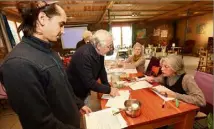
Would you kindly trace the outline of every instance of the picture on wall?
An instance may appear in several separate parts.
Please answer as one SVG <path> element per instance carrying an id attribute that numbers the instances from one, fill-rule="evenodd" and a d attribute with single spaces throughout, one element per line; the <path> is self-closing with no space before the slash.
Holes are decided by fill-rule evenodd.
<path id="1" fill-rule="evenodd" d="M 161 37 L 167 37 L 168 33 L 168 30 L 161 30 Z"/>
<path id="2" fill-rule="evenodd" d="M 160 36 L 160 29 L 154 29 L 153 36 Z"/>
<path id="3" fill-rule="evenodd" d="M 140 29 L 142 30 L 138 30 L 136 34 L 137 39 L 141 39 L 146 37 L 146 29 Z"/>
<path id="4" fill-rule="evenodd" d="M 199 24 L 197 24 L 196 27 L 196 33 L 199 34 L 204 34 L 205 32 L 205 24 L 203 23 Z"/>

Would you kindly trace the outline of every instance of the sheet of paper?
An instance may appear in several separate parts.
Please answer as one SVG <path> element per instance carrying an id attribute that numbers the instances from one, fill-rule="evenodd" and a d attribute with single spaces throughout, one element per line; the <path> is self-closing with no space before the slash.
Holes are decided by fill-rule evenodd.
<path id="1" fill-rule="evenodd" d="M 124 72 L 129 73 L 137 73 L 137 70 L 135 69 L 125 69 Z"/>
<path id="2" fill-rule="evenodd" d="M 161 98 L 166 101 L 174 100 L 175 98 L 170 97 L 166 97 L 160 94 L 160 92 L 169 91 L 171 91 L 169 89 L 164 86 L 160 85 L 154 87 L 153 88 L 151 88 L 155 90 L 151 90 L 155 93 Z"/>
<path id="3" fill-rule="evenodd" d="M 138 78 L 136 76 L 136 80 L 139 81 L 145 81 L 146 79 L 146 77 Z"/>
<path id="4" fill-rule="evenodd" d="M 129 97 L 130 93 L 129 94 L 129 90 L 120 90 L 119 92 L 120 96 L 124 96 L 124 98 Z M 103 94 L 101 98 L 104 99 L 111 99 L 116 98 L 111 96 L 112 95 L 107 94 Z M 117 97 L 117 96 L 116 95 L 116 97 Z"/>
<path id="5" fill-rule="evenodd" d="M 118 68 L 115 68 L 111 69 L 107 69 L 107 73 L 118 72 L 132 73 L 137 73 L 137 70 L 135 69 L 130 69 Z"/>
<path id="6" fill-rule="evenodd" d="M 127 123 L 126 122 L 120 113 L 116 115 L 113 115 L 113 111 L 114 112 L 120 111 L 118 109 L 114 108 L 109 108 L 107 109 L 102 110 L 95 112 L 93 112 L 88 115 L 85 115 L 86 124 L 86 128 L 89 129 L 119 129 L 127 127 Z"/>
<path id="7" fill-rule="evenodd" d="M 136 90 L 146 88 L 152 87 L 152 85 L 146 81 L 139 81 L 135 82 L 128 86 L 134 90 Z"/>
<path id="8" fill-rule="evenodd" d="M 120 96 L 117 96 L 109 99 L 106 104 L 105 106 L 108 107 L 117 108 L 124 109 L 125 108 L 124 103 L 125 101 L 129 99 L 130 93 L 127 91 L 119 91 L 123 93 L 121 94 L 120 92 Z"/>

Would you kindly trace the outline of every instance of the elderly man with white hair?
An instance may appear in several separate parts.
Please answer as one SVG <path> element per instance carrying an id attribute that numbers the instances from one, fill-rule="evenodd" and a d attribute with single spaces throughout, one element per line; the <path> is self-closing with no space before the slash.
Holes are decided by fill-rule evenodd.
<path id="1" fill-rule="evenodd" d="M 170 97 L 173 97 L 181 100 L 185 102 L 189 103 L 202 107 L 206 105 L 206 103 L 205 98 L 203 93 L 196 83 L 194 79 L 191 75 L 185 73 L 183 60 L 180 56 L 176 55 L 170 55 L 166 57 L 161 59 L 160 62 L 162 73 L 162 75 L 158 77 L 154 78 L 155 77 L 147 77 L 147 81 L 151 82 L 155 81 L 160 83 L 164 85 L 166 87 L 172 91 L 163 91 L 162 94 L 167 94 L 169 98 Z"/>
<path id="2" fill-rule="evenodd" d="M 87 30 L 85 32 L 84 30 L 83 36 L 82 34 L 83 39 L 77 43 L 76 48 L 77 49 L 82 46 L 88 43 L 90 43 L 90 40 L 92 36 L 92 32 Z"/>
<path id="3" fill-rule="evenodd" d="M 108 31 L 104 30 L 99 30 L 95 32 L 90 41 L 90 44 L 87 44 L 83 46 L 76 51 L 72 57 L 72 62 L 71 60 L 70 64 L 67 69 L 67 72 L 70 84 L 72 85 L 75 95 L 86 102 L 87 104 L 87 100 L 86 98 L 90 95 L 90 91 L 93 90 L 93 91 L 112 95 L 113 96 L 119 95 L 118 90 L 118 89 L 110 87 L 110 86 L 107 79 L 107 74 L 104 65 L 104 55 L 113 50 L 113 40 L 112 36 Z M 101 83 L 96 82 L 99 78 L 101 81 Z"/>

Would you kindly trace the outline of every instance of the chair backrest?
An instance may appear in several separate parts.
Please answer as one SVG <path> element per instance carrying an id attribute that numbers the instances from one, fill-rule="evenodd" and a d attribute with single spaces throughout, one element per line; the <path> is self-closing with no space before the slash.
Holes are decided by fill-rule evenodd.
<path id="1" fill-rule="evenodd" d="M 147 75 L 151 75 L 152 73 L 152 66 L 153 68 L 154 69 L 153 65 L 154 66 L 159 67 L 160 67 L 160 58 L 153 57 L 151 58 L 145 73 Z M 158 73 L 160 71 L 159 69 Z"/>
<path id="2" fill-rule="evenodd" d="M 213 92 L 214 76 L 210 74 L 198 71 L 196 71 L 195 76 L 194 78 L 197 84 L 204 94 L 205 96 L 206 102 L 212 105 L 213 105 Z"/>
<path id="3" fill-rule="evenodd" d="M 151 73 L 153 76 L 158 76 L 160 72 L 161 67 L 156 66 L 152 66 Z"/>

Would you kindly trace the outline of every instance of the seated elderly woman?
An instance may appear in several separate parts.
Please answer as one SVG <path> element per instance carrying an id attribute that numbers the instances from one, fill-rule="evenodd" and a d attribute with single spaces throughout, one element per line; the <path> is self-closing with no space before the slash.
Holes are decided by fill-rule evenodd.
<path id="1" fill-rule="evenodd" d="M 193 77 L 193 76 L 190 75 L 185 73 L 183 60 L 182 59 L 180 56 L 174 55 L 170 55 L 166 57 L 161 59 L 160 62 L 162 73 L 163 74 L 158 77 L 146 77 L 147 81 L 151 82 L 155 81 L 160 83 L 172 91 L 163 91 L 162 94 L 167 94 L 169 98 L 170 97 L 176 98 L 185 102 L 189 103 L 202 107 L 206 105 L 206 103 L 205 98 L 203 93 L 196 83 Z"/>
<path id="2" fill-rule="evenodd" d="M 133 47 L 133 55 L 129 57 L 125 62 L 124 60 L 124 66 L 127 68 L 133 67 L 137 69 L 138 72 L 140 72 L 144 73 L 145 63 L 145 59 L 143 55 L 143 51 L 142 46 L 141 44 L 137 42 Z"/>

